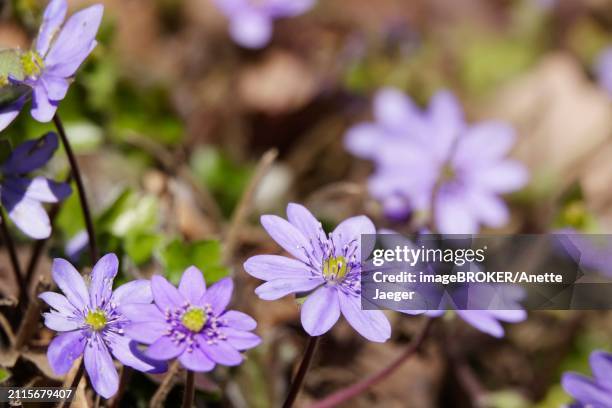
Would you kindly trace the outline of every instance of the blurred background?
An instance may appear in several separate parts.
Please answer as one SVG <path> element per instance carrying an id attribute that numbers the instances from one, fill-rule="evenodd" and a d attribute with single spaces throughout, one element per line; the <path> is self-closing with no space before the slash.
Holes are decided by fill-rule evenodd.
<path id="1" fill-rule="evenodd" d="M 115 251 L 123 262 L 120 282 L 161 272 L 176 283 L 186 265 L 199 265 L 209 283 L 231 274 L 237 280 L 234 307 L 255 316 L 263 342 L 240 367 L 197 376 L 198 406 L 273 407 L 282 399 L 305 343 L 296 303 L 291 297 L 264 303 L 252 293 L 258 282 L 243 271 L 242 264 L 249 255 L 281 252 L 258 225 L 259 213 L 283 213 L 288 201 L 302 202 L 329 227 L 352 214 L 368 214 L 379 227 L 403 228 L 384 219 L 380 205 L 368 197 L 365 181 L 372 170 L 371 164 L 352 157 L 343 147 L 344 133 L 351 125 L 371 118 L 371 95 L 382 86 L 396 86 L 424 106 L 439 89 L 451 89 L 462 102 L 470 121 L 496 118 L 513 124 L 519 136 L 513 155 L 530 167 L 530 186 L 508 197 L 513 216 L 505 232 L 544 232 L 568 226 L 585 232 L 612 233 L 612 90 L 603 87 L 596 66 L 600 54 L 612 44 L 612 0 L 321 0 L 304 15 L 276 20 L 271 42 L 259 51 L 235 45 L 228 32 L 228 20 L 211 0 L 102 0 L 106 10 L 98 46 L 79 73 L 59 111 L 77 153 L 94 213 L 102 253 Z M 449 316 L 437 327 L 423 351 L 387 380 L 350 403 L 357 407 L 469 407 L 484 399 L 494 407 L 556 407 L 571 401 L 558 383 L 565 369 L 588 373 L 588 355 L 594 348 L 612 349 L 612 314 L 605 312 L 532 312 L 527 322 L 508 326 L 505 339 L 494 339 Z M 343 320 L 322 341 L 298 403 L 303 406 L 380 368 L 405 348 L 423 320 L 389 312 L 394 329 L 392 340 L 382 345 L 365 342 Z M 53 334 L 38 323 L 21 349 L 0 352 L 0 382 L 43 385 L 62 382 L 51 372 L 43 353 Z M 49 281 L 50 259 L 60 255 L 81 263 L 78 237 L 84 226 L 75 193 L 59 208 L 53 236 L 31 283 L 32 291 Z M 45 2 L 34 0 L 1 0 L 0 5 L 0 47 L 28 47 L 37 30 Z M 16 326 L 25 314 L 10 309 L 19 291 L 8 270 L 7 251 L 0 252 L 0 311 Z M 122 403 L 125 407 L 146 406 L 161 378 L 135 373 Z M 2 135 L 15 143 L 53 129 L 24 114 Z M 64 154 L 56 154 L 50 169 L 60 177 L 69 171 Z M 28 259 L 32 243 L 20 235 L 17 246 L 23 263 Z M 446 358 L 450 347 L 461 356 L 461 365 Z M 181 391 L 177 385 L 166 401 L 173 407 Z M 69 1 L 71 11 L 93 3 L 88 1 Z M 78 403 L 87 404 L 93 396 L 80 394 Z"/>

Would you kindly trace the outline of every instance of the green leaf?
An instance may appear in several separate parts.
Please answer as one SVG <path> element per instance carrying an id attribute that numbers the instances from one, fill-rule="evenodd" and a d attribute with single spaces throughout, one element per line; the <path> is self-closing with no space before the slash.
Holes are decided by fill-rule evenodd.
<path id="1" fill-rule="evenodd" d="M 128 200 L 124 202 L 124 206 L 121 208 L 121 212 L 115 219 L 110 226 L 110 232 L 119 237 L 125 237 L 128 233 L 132 232 L 148 230 L 157 225 L 158 202 L 155 197 L 150 195 L 139 198 L 135 195 L 131 195 Z"/>
<path id="2" fill-rule="evenodd" d="M 148 261 L 152 256 L 154 251 L 160 244 L 162 240 L 162 236 L 151 233 L 142 233 L 138 232 L 136 233 L 128 234 L 124 243 L 124 248 L 127 254 L 136 265 L 141 265 Z"/>
<path id="3" fill-rule="evenodd" d="M 3 368 L 0 367 L 0 384 L 1 384 L 8 380 L 11 376 L 11 374 L 7 369 Z"/>
<path id="4" fill-rule="evenodd" d="M 228 269 L 221 264 L 221 246 L 219 242 L 215 240 L 206 240 L 191 242 L 185 242 L 175 239 L 168 244 L 160 253 L 161 261 L 165 268 L 166 274 L 170 281 L 177 285 L 185 269 L 190 266 L 196 266 L 202 271 L 207 282 L 210 283 L 215 282 L 228 275 Z"/>
<path id="5" fill-rule="evenodd" d="M 191 166 L 197 178 L 207 186 L 221 205 L 224 215 L 228 216 L 232 214 L 233 210 L 241 196 L 251 176 L 252 166 L 236 163 L 231 160 L 216 149 L 207 147 L 196 150 L 192 156 L 191 161 Z"/>
<path id="6" fill-rule="evenodd" d="M 72 185 L 73 192 L 62 204 L 60 211 L 56 219 L 56 225 L 66 237 L 71 238 L 85 228 L 79 199 L 73 182 Z"/>

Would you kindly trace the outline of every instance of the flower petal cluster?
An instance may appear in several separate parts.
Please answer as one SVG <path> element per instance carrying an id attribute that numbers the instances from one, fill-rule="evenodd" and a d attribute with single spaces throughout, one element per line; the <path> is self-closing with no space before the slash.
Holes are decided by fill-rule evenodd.
<path id="1" fill-rule="evenodd" d="M 374 100 L 374 122 L 358 124 L 348 131 L 345 140 L 346 148 L 355 155 L 373 161 L 377 169 L 368 183 L 370 193 L 383 204 L 386 214 L 393 218 L 404 218 L 415 212 L 424 212 L 432 214 L 438 231 L 445 234 L 460 233 L 467 234 L 477 232 L 481 224 L 491 227 L 499 227 L 507 223 L 509 216 L 508 209 L 499 195 L 515 191 L 523 187 L 529 178 L 523 165 L 505 157 L 514 144 L 515 134 L 510 126 L 497 122 L 484 122 L 473 125 L 466 124 L 461 107 L 453 95 L 446 91 L 439 92 L 433 98 L 427 110 L 423 111 L 416 106 L 410 98 L 398 90 L 387 87 L 377 93 Z"/>
<path id="2" fill-rule="evenodd" d="M 186 369 L 201 372 L 211 371 L 216 365 L 237 366 L 244 360 L 240 352 L 257 346 L 262 340 L 251 332 L 257 325 L 255 320 L 242 312 L 226 309 L 230 301 L 233 290 L 233 283 L 230 278 L 226 278 L 207 288 L 201 271 L 193 266 L 184 271 L 178 289 L 161 276 L 154 276 L 151 281 L 154 304 L 146 305 L 123 305 L 121 310 L 132 322 L 125 327 L 126 334 L 136 341 L 149 345 L 145 353 L 148 357 L 158 360 L 167 360 L 177 358 Z"/>
<path id="3" fill-rule="evenodd" d="M 375 234 L 376 230 L 371 220 L 365 216 L 352 217 L 339 224 L 331 234 L 325 235 L 320 222 L 304 207 L 291 202 L 287 208 L 287 220 L 274 215 L 265 215 L 261 217 L 261 223 L 271 237 L 294 258 L 275 255 L 259 255 L 252 257 L 245 262 L 244 267 L 247 273 L 266 282 L 257 288 L 255 292 L 262 300 L 275 300 L 290 294 L 295 294 L 306 297 L 301 309 L 301 322 L 306 332 L 312 336 L 319 336 L 330 330 L 342 314 L 353 328 L 368 340 L 376 342 L 385 342 L 390 336 L 391 330 L 389 322 L 381 310 L 361 310 L 361 256 L 369 254 L 373 248 L 361 248 L 361 234 Z"/>
<path id="4" fill-rule="evenodd" d="M 51 228 L 49 218 L 43 207 L 42 203 L 55 203 L 67 197 L 71 192 L 70 186 L 66 183 L 55 182 L 42 176 L 27 179 L 26 174 L 38 169 L 43 166 L 50 160 L 58 146 L 58 139 L 56 134 L 50 132 L 38 139 L 26 141 L 15 148 L 7 159 L 0 167 L 0 173 L 2 177 L 0 184 L 0 196 L 2 204 L 11 219 L 23 233 L 35 239 L 43 239 L 50 236 Z"/>
<path id="5" fill-rule="evenodd" d="M 99 4 L 91 6 L 74 14 L 63 24 L 67 13 L 67 0 L 51 0 L 44 12 L 42 23 L 33 49 L 22 54 L 21 61 L 24 78 L 8 78 L 14 84 L 27 85 L 31 90 L 12 103 L 0 109 L 0 130 L 6 128 L 16 117 L 28 99 L 32 98 L 31 116 L 41 122 L 49 122 L 53 117 L 60 101 L 64 99 L 69 87 L 70 80 L 74 75 L 79 67 L 97 44 L 95 38 L 102 19 L 103 11 L 103 6 Z"/>
<path id="6" fill-rule="evenodd" d="M 124 327 L 130 322 L 120 311 L 120 307 L 132 306 L 145 308 L 153 300 L 150 283 L 146 280 L 133 280 L 112 291 L 113 281 L 118 271 L 118 260 L 115 254 L 107 254 L 99 260 L 93 268 L 89 288 L 82 277 L 70 263 L 63 259 L 55 259 L 52 268 L 52 278 L 64 295 L 53 292 L 45 292 L 38 296 L 53 309 L 43 315 L 46 327 L 61 333 L 49 344 L 47 355 L 51 367 L 56 374 L 61 375 L 67 373 L 76 359 L 83 355 L 85 368 L 96 392 L 105 398 L 109 398 L 117 392 L 119 381 L 118 374 L 113 361 L 113 356 L 126 365 L 141 371 L 152 372 L 166 371 L 165 364 L 148 358 L 140 352 L 133 341 L 124 334 Z"/>
<path id="7" fill-rule="evenodd" d="M 569 372 L 564 374 L 561 382 L 564 390 L 579 402 L 580 406 L 598 408 L 612 408 L 612 354 L 601 350 L 597 350 L 591 353 L 589 360 L 593 375 L 592 379 L 577 373 Z"/>
<path id="8" fill-rule="evenodd" d="M 269 42 L 272 35 L 274 20 L 281 18 L 297 16 L 309 10 L 314 4 L 316 0 L 215 0 L 215 3 L 219 9 L 230 21 L 230 33 L 234 41 L 243 47 L 256 49 L 264 47 Z"/>

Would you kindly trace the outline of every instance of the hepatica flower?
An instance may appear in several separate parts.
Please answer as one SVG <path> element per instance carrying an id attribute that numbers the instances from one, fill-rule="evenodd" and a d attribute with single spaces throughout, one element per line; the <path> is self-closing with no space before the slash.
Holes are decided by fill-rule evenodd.
<path id="1" fill-rule="evenodd" d="M 608 93 L 612 98 L 612 45 L 603 51 L 598 57 L 595 70 L 600 84 Z"/>
<path id="2" fill-rule="evenodd" d="M 201 271 L 192 266 L 185 271 L 179 284 L 178 290 L 164 278 L 160 276 L 154 276 L 151 281 L 154 304 L 144 306 L 128 305 L 121 309 L 133 322 L 125 328 L 127 334 L 137 341 L 150 345 L 144 354 L 158 360 L 167 360 L 177 358 L 186 369 L 201 372 L 211 371 L 216 365 L 237 366 L 244 360 L 240 352 L 257 346 L 260 342 L 260 337 L 250 332 L 256 328 L 256 321 L 244 313 L 226 309 L 230 301 L 233 289 L 232 279 L 226 278 L 207 288 Z"/>
<path id="3" fill-rule="evenodd" d="M 103 12 L 103 6 L 98 4 L 80 11 L 71 16 L 62 27 L 67 11 L 67 0 L 51 0 L 44 13 L 43 21 L 33 48 L 21 54 L 21 73 L 18 77 L 0 78 L 0 83 L 9 81 L 15 84 L 25 84 L 32 90 L 9 105 L 0 109 L 0 130 L 6 128 L 18 114 L 27 100 L 31 97 L 32 101 L 31 113 L 33 118 L 41 122 L 47 122 L 52 119 L 59 103 L 66 95 L 70 81 L 78 68 L 95 47 L 97 43 L 95 37 L 101 21 Z"/>
<path id="4" fill-rule="evenodd" d="M 158 372 L 165 369 L 164 365 L 143 356 L 131 339 L 125 336 L 123 328 L 130 322 L 118 309 L 123 306 L 146 307 L 152 300 L 150 284 L 148 280 L 135 280 L 122 285 L 113 292 L 112 285 L 118 270 L 118 258 L 113 254 L 107 254 L 99 260 L 93 268 L 89 288 L 81 276 L 68 261 L 55 258 L 52 269 L 52 278 L 65 295 L 52 292 L 45 292 L 38 296 L 52 308 L 51 312 L 44 313 L 45 326 L 60 333 L 49 345 L 47 356 L 53 371 L 59 375 L 67 373 L 73 364 L 74 360 L 83 355 L 85 368 L 96 392 L 105 398 L 109 398 L 117 392 L 119 380 L 117 371 L 113 362 L 112 355 L 125 365 L 141 371 Z"/>
<path id="5" fill-rule="evenodd" d="M 272 34 L 273 26 L 273 21 L 280 18 L 297 16 L 309 10 L 314 4 L 316 0 L 215 0 L 215 3 L 222 13 L 226 15 L 230 21 L 230 33 L 234 41 L 240 45 L 247 48 L 262 48 L 269 42 Z"/>
<path id="6" fill-rule="evenodd" d="M 432 213 L 438 231 L 445 234 L 460 233 L 467 234 L 477 232 L 481 223 L 490 227 L 500 227 L 508 221 L 509 215 L 507 207 L 499 195 L 515 191 L 524 186 L 528 179 L 526 169 L 519 163 L 505 157 L 516 139 L 512 128 L 505 124 L 496 122 L 484 122 L 473 125 L 466 124 L 460 105 L 450 92 L 440 92 L 434 96 L 428 109 L 423 111 L 416 107 L 409 97 L 394 89 L 389 88 L 377 92 L 374 102 L 374 112 L 375 122 L 360 124 L 350 129 L 346 136 L 345 143 L 348 150 L 359 157 L 371 160 L 375 163 L 376 171 L 369 181 L 369 192 L 382 203 L 387 214 L 394 218 L 403 218 L 414 212 Z"/>
<path id="7" fill-rule="evenodd" d="M 15 148 L 7 159 L 0 167 L 0 196 L 2 204 L 12 221 L 27 235 L 36 239 L 41 239 L 49 237 L 51 230 L 50 220 L 41 203 L 50 202 L 57 202 L 68 196 L 71 192 L 70 186 L 65 183 L 58 183 L 41 176 L 30 179 L 26 177 L 26 174 L 43 166 L 49 161 L 58 146 L 57 134 L 48 133 L 39 139 L 26 141 Z"/>
<path id="8" fill-rule="evenodd" d="M 245 262 L 244 269 L 252 276 L 267 281 L 256 289 L 256 294 L 263 300 L 275 300 L 290 294 L 307 295 L 301 309 L 301 321 L 306 332 L 312 336 L 319 336 L 330 330 L 342 314 L 353 328 L 370 341 L 383 342 L 390 338 L 391 327 L 385 315 L 379 310 L 361 310 L 361 251 L 369 252 L 374 248 L 361 248 L 361 234 L 375 234 L 376 230 L 370 219 L 364 216 L 352 217 L 339 224 L 333 232 L 326 236 L 321 225 L 305 207 L 292 203 L 287 206 L 288 221 L 273 215 L 265 215 L 261 217 L 261 223 L 271 237 L 294 258 L 275 255 L 260 255 L 252 257 Z"/>
<path id="9" fill-rule="evenodd" d="M 561 383 L 566 392 L 572 396 L 580 404 L 579 406 L 598 408 L 612 408 L 612 354 L 599 350 L 591 353 L 589 361 L 593 375 L 592 379 L 577 373 L 564 373 Z"/>

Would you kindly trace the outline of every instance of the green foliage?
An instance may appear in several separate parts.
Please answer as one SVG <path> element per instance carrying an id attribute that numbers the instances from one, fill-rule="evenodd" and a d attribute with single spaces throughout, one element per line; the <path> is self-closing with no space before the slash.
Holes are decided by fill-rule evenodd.
<path id="1" fill-rule="evenodd" d="M 222 265 L 221 256 L 222 255 L 220 242 L 213 240 L 206 240 L 191 242 L 185 242 L 175 239 L 165 246 L 161 252 L 160 256 L 167 278 L 175 284 L 178 284 L 180 277 L 186 268 L 193 265 L 199 268 L 203 273 L 207 283 L 213 283 L 228 275 L 228 269 Z"/>
<path id="2" fill-rule="evenodd" d="M 252 166 L 233 162 L 226 156 L 216 149 L 209 147 L 197 149 L 191 157 L 191 166 L 196 177 L 209 188 L 219 203 L 225 215 L 229 216 L 232 212 L 249 180 L 251 175 Z"/>
<path id="3" fill-rule="evenodd" d="M 141 265 L 150 260 L 156 248 L 158 248 L 162 241 L 162 237 L 158 234 L 155 233 L 139 232 L 128 234 L 125 238 L 124 245 L 125 252 L 136 265 Z"/>
<path id="4" fill-rule="evenodd" d="M 460 76 L 467 89 L 477 94 L 486 92 L 508 79 L 523 71 L 536 60 L 538 53 L 534 45 L 522 39 L 498 37 L 480 33 L 464 42 L 465 46 L 460 50 Z"/>
<path id="5" fill-rule="evenodd" d="M 11 377 L 11 373 L 7 369 L 0 367 L 0 384 L 1 384 L 5 382 Z"/>
<path id="6" fill-rule="evenodd" d="M 597 228 L 597 223 L 593 214 L 589 212 L 584 199 L 582 190 L 580 184 L 575 184 L 561 197 L 559 210 L 553 223 L 553 228 L 572 228 L 578 231 L 587 232 L 595 232 Z"/>

